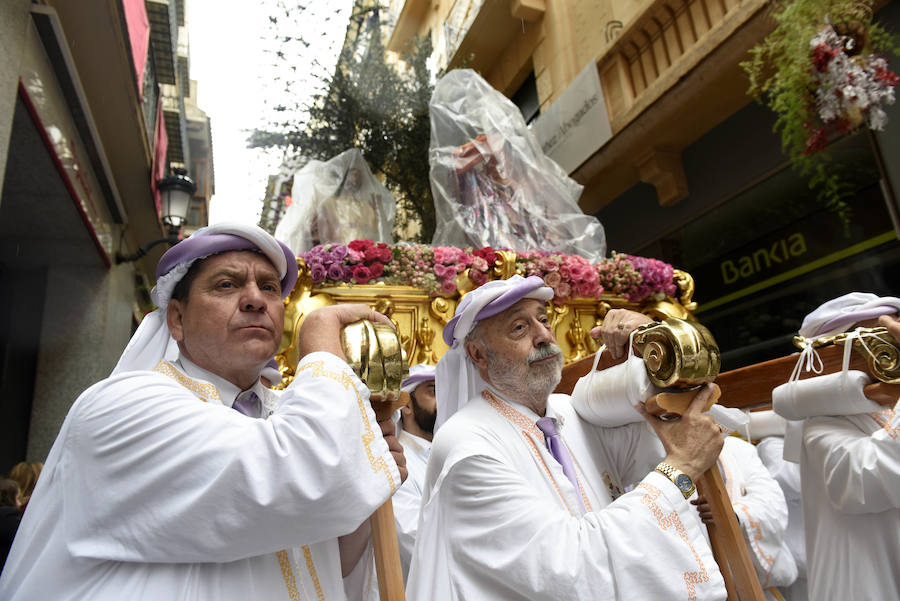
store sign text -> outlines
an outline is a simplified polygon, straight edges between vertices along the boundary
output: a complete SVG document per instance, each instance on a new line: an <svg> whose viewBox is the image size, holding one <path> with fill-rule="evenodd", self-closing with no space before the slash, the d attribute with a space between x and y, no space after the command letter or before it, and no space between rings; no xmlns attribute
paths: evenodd
<svg viewBox="0 0 900 601"><path fill-rule="evenodd" d="M747 255L742 256L735 260L728 259L721 262L720 267L724 284L731 284L743 278L748 278L772 269L776 269L784 263L795 257L799 257L807 252L807 245L802 233L795 233L783 239L776 241L770 246L760 248Z"/></svg>

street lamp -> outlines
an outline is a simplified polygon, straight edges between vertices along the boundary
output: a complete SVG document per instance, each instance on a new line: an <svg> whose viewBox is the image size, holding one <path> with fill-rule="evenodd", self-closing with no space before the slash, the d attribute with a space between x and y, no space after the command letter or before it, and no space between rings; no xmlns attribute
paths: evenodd
<svg viewBox="0 0 900 601"><path fill-rule="evenodd" d="M162 222L171 228L175 228L176 232L186 221L190 201L196 188L194 182L188 177L184 169L175 169L173 174L158 181L157 186L161 198Z"/></svg>
<svg viewBox="0 0 900 601"><path fill-rule="evenodd" d="M156 245L166 242L171 246L175 245L178 241L180 229L186 221L190 201L196 188L194 183L186 174L186 169L174 169L172 174L157 181L157 188L160 194L162 223L169 227L167 237L154 240L140 247L135 253L128 255L116 254L116 264L134 261L144 256Z"/></svg>

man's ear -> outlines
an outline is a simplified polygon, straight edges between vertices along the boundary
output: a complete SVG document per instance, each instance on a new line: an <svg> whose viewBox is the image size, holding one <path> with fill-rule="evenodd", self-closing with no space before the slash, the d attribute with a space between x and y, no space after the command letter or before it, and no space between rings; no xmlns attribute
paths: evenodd
<svg viewBox="0 0 900 601"><path fill-rule="evenodd" d="M166 318L168 328L173 339L177 342L182 342L184 339L184 329L183 324L184 306L181 301L172 298L167 305Z"/></svg>
<svg viewBox="0 0 900 601"><path fill-rule="evenodd" d="M411 417L413 414L413 409L412 407L411 402L401 407L400 412L401 410L401 415L405 417Z"/></svg>
<svg viewBox="0 0 900 601"><path fill-rule="evenodd" d="M479 370L486 371L488 366L488 359L485 346L481 342L474 340L465 342L465 349L468 356Z"/></svg>

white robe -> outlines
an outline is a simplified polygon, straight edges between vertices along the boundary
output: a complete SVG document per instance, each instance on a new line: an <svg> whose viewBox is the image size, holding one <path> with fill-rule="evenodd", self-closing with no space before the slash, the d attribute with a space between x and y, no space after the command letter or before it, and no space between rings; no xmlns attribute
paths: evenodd
<svg viewBox="0 0 900 601"><path fill-rule="evenodd" d="M211 373L206 381L186 375L184 366L161 362L156 371L126 372L100 382L83 393L71 408L48 458L0 580L0 598L7 600L85 600L98 601L184 599L218 601L264 599L345 599L336 537L353 531L399 486L399 474L368 403L368 391L344 362L327 353L314 353L301 360L294 383L279 396L260 387L266 419L252 419L229 408L234 397L224 396Z"/></svg>
<svg viewBox="0 0 900 601"><path fill-rule="evenodd" d="M670 480L651 469L663 456L662 445L644 422L612 429L591 426L577 416L567 396L551 395L546 416L557 418L557 426L573 457L581 490L577 492L546 448L542 433L534 426L538 416L521 404L474 398L437 431L428 467L419 530L407 591L409 601L475 600L662 599L725 599L725 589L696 512ZM576 495L581 495L589 511L582 515ZM640 481L634 489L613 500L627 485Z"/></svg>
<svg viewBox="0 0 900 601"><path fill-rule="evenodd" d="M751 558L763 589L787 586L793 583L797 576L797 567L785 538L788 521L788 509L783 492L761 461L754 446L748 442L729 435L725 439L719 462L725 486L750 551Z"/></svg>
<svg viewBox="0 0 900 601"><path fill-rule="evenodd" d="M808 563L809 598L821 601L852 599L856 601L881 601L900 598L900 437L900 415L895 408L877 413L838 417L817 417L807 419L804 424L801 469Z"/></svg>
<svg viewBox="0 0 900 601"><path fill-rule="evenodd" d="M397 438L403 447L408 475L406 480L392 498L401 561L403 568L404 581L407 577L417 534L420 511L422 492L424 487L427 463L432 446L432 442L402 430Z"/></svg>
<svg viewBox="0 0 900 601"><path fill-rule="evenodd" d="M790 587L780 589L785 601L808 601L806 546L805 537L799 464L783 460L784 438L777 436L768 436L757 443L756 448L760 459L781 488L786 500L788 509L788 525L785 534L785 541L797 566L798 577Z"/></svg>

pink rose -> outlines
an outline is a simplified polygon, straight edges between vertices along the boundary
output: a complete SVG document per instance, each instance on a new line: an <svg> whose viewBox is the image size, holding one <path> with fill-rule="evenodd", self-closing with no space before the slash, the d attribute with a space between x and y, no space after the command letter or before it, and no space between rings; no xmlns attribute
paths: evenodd
<svg viewBox="0 0 900 601"><path fill-rule="evenodd" d="M544 280L547 285L555 289L559 286L562 281L562 277L558 271L551 271L544 276Z"/></svg>
<svg viewBox="0 0 900 601"><path fill-rule="evenodd" d="M547 272L553 272L558 271L559 265L553 258L549 257L545 257L540 260L539 264L542 271Z"/></svg>
<svg viewBox="0 0 900 601"><path fill-rule="evenodd" d="M571 292L571 286L566 282L562 282L555 288L556 296L562 298L568 298Z"/></svg>
<svg viewBox="0 0 900 601"><path fill-rule="evenodd" d="M469 278L476 286L480 286L487 282L488 276L484 271L470 270L469 273Z"/></svg>
<svg viewBox="0 0 900 601"><path fill-rule="evenodd" d="M440 288L441 293L446 295L450 295L455 293L457 289L456 285L455 280L449 279L442 282Z"/></svg>
<svg viewBox="0 0 900 601"><path fill-rule="evenodd" d="M589 283L582 283L577 286L577 294L582 297L593 297L594 285Z"/></svg>
<svg viewBox="0 0 900 601"><path fill-rule="evenodd" d="M441 264L453 262L455 255L455 249L448 247L435 247L434 250L434 259L435 263L441 263Z"/></svg>
<svg viewBox="0 0 900 601"><path fill-rule="evenodd" d="M486 260L480 257L474 257L472 263L472 268L476 270L484 272L488 270L488 264Z"/></svg>

